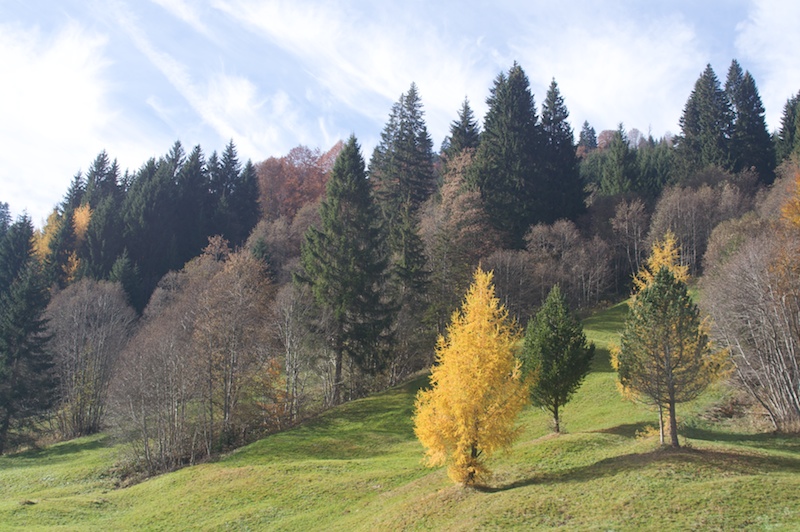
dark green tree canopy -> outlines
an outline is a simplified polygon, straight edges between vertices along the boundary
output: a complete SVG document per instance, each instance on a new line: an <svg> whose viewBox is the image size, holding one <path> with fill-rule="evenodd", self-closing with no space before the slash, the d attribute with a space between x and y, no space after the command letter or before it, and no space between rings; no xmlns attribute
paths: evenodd
<svg viewBox="0 0 800 532"><path fill-rule="evenodd" d="M521 249L524 245L524 234L530 226L540 220L541 213L547 210L544 189L540 180L540 156L541 136L534 100L526 74L518 64L514 63L507 75L503 73L498 75L487 99L489 108L484 121L484 128L469 179L469 184L479 190L491 221L502 234L506 235L511 246Z"/></svg>
<svg viewBox="0 0 800 532"><path fill-rule="evenodd" d="M52 404L53 377L51 373L52 359L47 349L48 338L45 333L46 323L43 316L50 298L47 281L33 252L33 226L29 217L23 216L8 228L0 240L0 455L5 451L12 436L20 434L18 429L37 420Z"/></svg>
<svg viewBox="0 0 800 532"><path fill-rule="evenodd" d="M733 133L734 118L728 96L722 88L710 63L696 82L684 108L683 114L680 119L681 135L676 137L678 153L686 174L711 166L716 166L727 170L731 169L730 139Z"/></svg>
<svg viewBox="0 0 800 532"><path fill-rule="evenodd" d="M785 105L781 119L781 125L775 140L775 145L777 162L779 163L790 157L793 153L800 154L800 92L788 99Z"/></svg>
<svg viewBox="0 0 800 532"><path fill-rule="evenodd" d="M553 415L555 432L560 432L560 410L572 397L590 371L595 349L594 344L588 344L580 322L570 312L565 298L561 292L559 286L555 285L540 309L527 326L524 344L521 355L523 374L533 376L533 382L530 389L532 404L545 408Z"/></svg>
<svg viewBox="0 0 800 532"><path fill-rule="evenodd" d="M414 212L430 195L436 189L436 178L433 166L433 145L424 120L424 113L416 85L413 82L407 93L401 95L400 99L392 107L388 121L381 135L381 140L374 150L369 167L369 176L375 188L376 197L392 230L395 221L403 210Z"/></svg>
<svg viewBox="0 0 800 532"><path fill-rule="evenodd" d="M765 120L765 111L755 81L749 72L743 72L738 62L733 59L726 82L725 91L729 98L734 119L732 135L730 141L731 163L734 173L754 168L763 184L770 184L774 179L775 157L774 147Z"/></svg>
<svg viewBox="0 0 800 532"><path fill-rule="evenodd" d="M542 155L543 193L548 200L546 204L549 209L541 214L542 222L551 223L558 219L575 219L585 211L583 184L581 183L573 131L568 121L569 114L556 82L552 80L542 107L541 127L542 131Z"/></svg>
<svg viewBox="0 0 800 532"><path fill-rule="evenodd" d="M450 126L450 134L445 140L442 152L449 158L455 157L465 149L477 149L480 141L480 127L469 104L468 99L465 99L459 111L457 120L453 121Z"/></svg>
<svg viewBox="0 0 800 532"><path fill-rule="evenodd" d="M584 121L579 135L578 148L583 148L584 155L594 150L598 147L597 137L595 129L591 126L588 121Z"/></svg>

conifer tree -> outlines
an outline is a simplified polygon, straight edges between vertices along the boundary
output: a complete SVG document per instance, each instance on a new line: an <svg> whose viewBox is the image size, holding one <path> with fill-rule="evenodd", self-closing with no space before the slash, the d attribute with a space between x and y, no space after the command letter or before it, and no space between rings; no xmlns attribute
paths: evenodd
<svg viewBox="0 0 800 532"><path fill-rule="evenodd" d="M757 172L762 183L771 184L774 179L775 157L774 147L767 128L764 115L765 111L754 80L749 72L743 72L738 62L734 59L728 73L725 89L731 104L734 121L730 144L732 171L738 172L752 168Z"/></svg>
<svg viewBox="0 0 800 532"><path fill-rule="evenodd" d="M543 192L547 199L547 210L541 214L541 222L552 223L558 219L569 219L574 220L585 211L583 186L580 176L573 131L568 121L569 114L554 78L549 87L542 109L541 123L542 135L542 154Z"/></svg>
<svg viewBox="0 0 800 532"><path fill-rule="evenodd" d="M577 147L582 150L584 156L598 147L597 136L594 128L590 126L589 121L584 121L582 128L580 132Z"/></svg>
<svg viewBox="0 0 800 532"><path fill-rule="evenodd" d="M47 281L34 255L33 244L33 226L29 218L23 217L11 225L0 240L0 455L6 450L13 434L19 436L19 429L36 420L52 403L53 378L51 372L52 360L47 348L48 338L45 333L46 324L43 316L49 300Z"/></svg>
<svg viewBox="0 0 800 532"><path fill-rule="evenodd" d="M522 364L523 375L531 375L530 396L533 405L543 407L553 415L554 431L560 433L560 409L569 401L580 386L590 370L595 348L593 343L588 345L581 324L570 312L565 298L560 290L559 285L554 285L541 308L527 326L524 344L520 357Z"/></svg>
<svg viewBox="0 0 800 532"><path fill-rule="evenodd" d="M495 296L491 273L478 269L460 310L454 313L446 335L439 338L436 350L436 362L432 368L430 378L431 388L419 392L416 400L414 422L416 435L425 448L427 461L430 466L449 464L448 473L453 481L467 486L482 482L490 474L485 462L495 451L509 448L517 433L514 425L518 414L527 402L526 383L521 377L519 363L515 358L520 336L516 326L509 318L506 310Z"/></svg>
<svg viewBox="0 0 800 532"><path fill-rule="evenodd" d="M721 89L719 81L710 63L698 79L685 105L680 124L682 131L681 135L676 137L678 154L686 176L695 171L714 166L728 170L732 167L731 161L730 142L733 131L733 116L728 95Z"/></svg>
<svg viewBox="0 0 800 532"><path fill-rule="evenodd" d="M497 76L487 101L489 108L485 118L481 141L476 153L473 170L470 174L470 185L479 190L491 220L497 229L506 236L511 246L520 249L524 247L524 236L529 227L540 220L541 213L547 211L547 201L542 184L539 179L540 163L540 130L534 100L526 74L518 64L514 63L507 75L502 73Z"/></svg>
<svg viewBox="0 0 800 532"><path fill-rule="evenodd" d="M637 178L635 171L635 154L630 148L623 124L620 123L609 144L602 154L600 190L602 194L608 196L635 191Z"/></svg>
<svg viewBox="0 0 800 532"><path fill-rule="evenodd" d="M302 271L297 280L309 284L318 307L330 316L332 331L327 337L335 357L333 404L341 402L343 360L347 357L363 370L372 373L382 371L386 364L383 346L391 315L381 296L386 281L388 261L384 233L381 226L379 211L373 201L357 139L352 135L338 156L326 187L326 195L320 207L321 225L319 229L312 226L306 234L301 253Z"/></svg>
<svg viewBox="0 0 800 532"><path fill-rule="evenodd" d="M775 140L776 158L778 163L780 163L788 158L794 153L800 155L800 92L788 99L785 105L781 119L781 126Z"/></svg>
<svg viewBox="0 0 800 532"><path fill-rule="evenodd" d="M617 370L620 385L624 393L637 399L657 406L660 414L665 408L668 412L671 446L679 447L677 429L676 404L694 399L717 377L720 367L720 358L711 353L705 325L700 319L698 307L691 300L685 283L677 279L667 267L660 267L653 279L633 300L622 332L620 349L612 356L612 363ZM663 423L660 424L663 443Z"/></svg>
<svg viewBox="0 0 800 532"><path fill-rule="evenodd" d="M480 141L480 130L479 125L469 104L469 100L465 98L461 108L459 110L457 120L453 121L450 126L450 134L445 140L443 148L443 152L447 159L452 159L466 149L476 150Z"/></svg>
<svg viewBox="0 0 800 532"><path fill-rule="evenodd" d="M383 212L392 234L404 210L414 213L436 188L436 180L433 165L433 145L424 120L424 113L416 85L413 82L407 93L401 95L400 99L392 107L389 119L381 135L381 140L374 150L369 166L369 176L375 188L375 196Z"/></svg>

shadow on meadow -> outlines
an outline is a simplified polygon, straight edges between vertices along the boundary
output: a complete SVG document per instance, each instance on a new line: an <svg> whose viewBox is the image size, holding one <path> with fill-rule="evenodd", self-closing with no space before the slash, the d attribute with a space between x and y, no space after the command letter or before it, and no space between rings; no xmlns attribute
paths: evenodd
<svg viewBox="0 0 800 532"><path fill-rule="evenodd" d="M30 449L18 453L7 455L5 460L0 460L0 468L13 468L36 466L41 466L43 462L50 463L73 460L75 454L107 447L111 444L110 438L104 435L87 438L82 438L56 444L40 449Z"/></svg>
<svg viewBox="0 0 800 532"><path fill-rule="evenodd" d="M664 476L678 474L688 477L700 478L716 478L733 475L741 476L781 472L800 472L800 459L700 449L684 448L677 449L660 448L651 452L630 454L604 459L589 465L572 468L562 471L537 474L498 486L486 486L475 488L479 491L487 493L496 493L536 485L544 485L573 482L583 482L630 473L636 473L641 475Z"/></svg>

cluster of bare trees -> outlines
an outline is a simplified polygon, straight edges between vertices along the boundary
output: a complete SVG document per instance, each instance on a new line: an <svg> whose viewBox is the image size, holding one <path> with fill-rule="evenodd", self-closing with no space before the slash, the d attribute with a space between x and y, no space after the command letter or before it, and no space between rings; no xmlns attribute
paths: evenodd
<svg viewBox="0 0 800 532"><path fill-rule="evenodd" d="M800 274L800 234L798 222L796 176L800 178L800 173L795 167L789 175L777 181L771 193L760 203L759 214L751 213L740 219L723 223L714 230L706 257L706 273L703 285L703 301L714 322L713 332L717 341L729 349L735 368L736 380L763 409L775 430L789 432L800 431ZM782 216L778 218L776 205L783 205Z"/></svg>

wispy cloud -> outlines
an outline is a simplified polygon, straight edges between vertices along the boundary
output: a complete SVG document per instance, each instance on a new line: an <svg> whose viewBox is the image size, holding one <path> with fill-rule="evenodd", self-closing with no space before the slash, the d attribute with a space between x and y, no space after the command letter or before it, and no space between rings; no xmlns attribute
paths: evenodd
<svg viewBox="0 0 800 532"><path fill-rule="evenodd" d="M767 0L755 0L750 8L747 19L737 26L736 48L744 67L752 72L759 85L760 93L766 109L767 122L772 129L777 129L780 125L780 119L786 100L800 91L800 68L798 68L798 51L800 47L800 4L796 2L774 2Z"/></svg>
<svg viewBox="0 0 800 532"><path fill-rule="evenodd" d="M280 150L288 151L292 144L281 136L282 130L289 129L292 134L286 137L304 138L302 128L297 124L292 108L283 92L267 96L260 94L254 83L242 76L228 74L222 70L210 73L193 74L191 65L184 64L173 56L161 50L148 36L135 16L124 3L113 3L115 17L119 26L131 39L135 46L164 77L204 123L211 127L224 142L232 138L241 154L247 157L260 158L265 153L274 153ZM150 104L165 121L171 121L170 110L157 100L150 99Z"/></svg>
<svg viewBox="0 0 800 532"><path fill-rule="evenodd" d="M196 9L196 4L191 4L184 0L150 0L154 3L158 5L191 27L196 31L201 34L216 41L216 38L206 23L202 20L200 15Z"/></svg>

